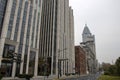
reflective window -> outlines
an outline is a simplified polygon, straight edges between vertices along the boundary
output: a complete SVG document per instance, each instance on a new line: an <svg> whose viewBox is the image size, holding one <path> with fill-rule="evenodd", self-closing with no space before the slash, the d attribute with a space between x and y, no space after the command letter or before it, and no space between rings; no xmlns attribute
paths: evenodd
<svg viewBox="0 0 120 80"><path fill-rule="evenodd" d="M4 17L6 8L7 2L7 0L0 0L0 37L1 35L2 29Z"/></svg>
<svg viewBox="0 0 120 80"><path fill-rule="evenodd" d="M14 18L16 7L17 0L13 0L13 4L12 5L10 17L8 29L7 36L8 39L10 39L12 30Z"/></svg>
<svg viewBox="0 0 120 80"><path fill-rule="evenodd" d="M30 31L31 25L32 13L32 8L33 10L32 6L31 4L29 14L28 25L26 37L26 45L29 45L29 41Z"/></svg>
<svg viewBox="0 0 120 80"><path fill-rule="evenodd" d="M34 12L34 18L33 23L32 34L31 43L31 47L33 47L34 34L36 32L34 32L36 19L36 9Z"/></svg>
<svg viewBox="0 0 120 80"><path fill-rule="evenodd" d="M18 32L20 20L20 17L22 8L22 4L23 0L19 0L19 6L17 16L16 25L15 29L14 40L17 41Z"/></svg>
<svg viewBox="0 0 120 80"><path fill-rule="evenodd" d="M5 44L3 53L3 57L6 58L8 57L9 53L9 51L13 51L14 53L15 49L15 46Z"/></svg>

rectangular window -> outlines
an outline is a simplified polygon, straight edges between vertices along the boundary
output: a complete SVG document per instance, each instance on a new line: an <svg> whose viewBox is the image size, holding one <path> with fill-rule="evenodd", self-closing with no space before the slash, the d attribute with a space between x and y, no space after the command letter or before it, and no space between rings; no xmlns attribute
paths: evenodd
<svg viewBox="0 0 120 80"><path fill-rule="evenodd" d="M3 57L6 58L10 56L9 54L12 53L14 53L15 49L15 46L10 45L6 44L5 44L3 53Z"/></svg>

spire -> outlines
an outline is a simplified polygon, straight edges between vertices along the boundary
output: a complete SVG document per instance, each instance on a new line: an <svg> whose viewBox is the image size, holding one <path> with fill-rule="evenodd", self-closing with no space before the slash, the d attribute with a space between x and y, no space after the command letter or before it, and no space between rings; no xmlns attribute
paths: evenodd
<svg viewBox="0 0 120 80"><path fill-rule="evenodd" d="M85 26L87 26L87 21L85 21Z"/></svg>
<svg viewBox="0 0 120 80"><path fill-rule="evenodd" d="M85 27L87 27L87 23L85 23Z"/></svg>
<svg viewBox="0 0 120 80"><path fill-rule="evenodd" d="M83 34L91 34L91 33L88 27L87 28L87 24L86 23L83 31Z"/></svg>

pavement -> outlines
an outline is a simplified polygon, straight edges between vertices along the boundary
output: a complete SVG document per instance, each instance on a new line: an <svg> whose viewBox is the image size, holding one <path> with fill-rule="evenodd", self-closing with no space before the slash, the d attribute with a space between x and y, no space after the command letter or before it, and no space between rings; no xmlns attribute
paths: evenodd
<svg viewBox="0 0 120 80"><path fill-rule="evenodd" d="M67 76L63 76L58 79L59 78L55 78L53 79L54 76L52 76L46 77L48 76L42 77L44 76L35 78L29 79L32 80L97 80L101 74L102 73L96 73L96 74L82 75L73 75ZM26 79L21 79L17 78L13 79L8 78L5 78L1 80L24 80Z"/></svg>
<svg viewBox="0 0 120 80"><path fill-rule="evenodd" d="M92 74L79 76L77 75L64 78L61 78L61 80L97 80L101 74L102 73L95 73L97 74Z"/></svg>

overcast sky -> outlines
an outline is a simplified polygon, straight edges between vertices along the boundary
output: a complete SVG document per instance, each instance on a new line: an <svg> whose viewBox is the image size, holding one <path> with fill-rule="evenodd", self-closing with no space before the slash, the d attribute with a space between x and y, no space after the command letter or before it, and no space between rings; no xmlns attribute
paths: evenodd
<svg viewBox="0 0 120 80"><path fill-rule="evenodd" d="M84 26L86 22L92 34L94 34L96 39L96 49L97 57L100 63L101 62L108 62L112 63L112 61L115 62L115 61L119 56L120 58L120 0L70 0L70 7L71 5L74 11L74 17L75 35L75 45L79 45L79 44L82 40L82 34L84 27Z"/></svg>

